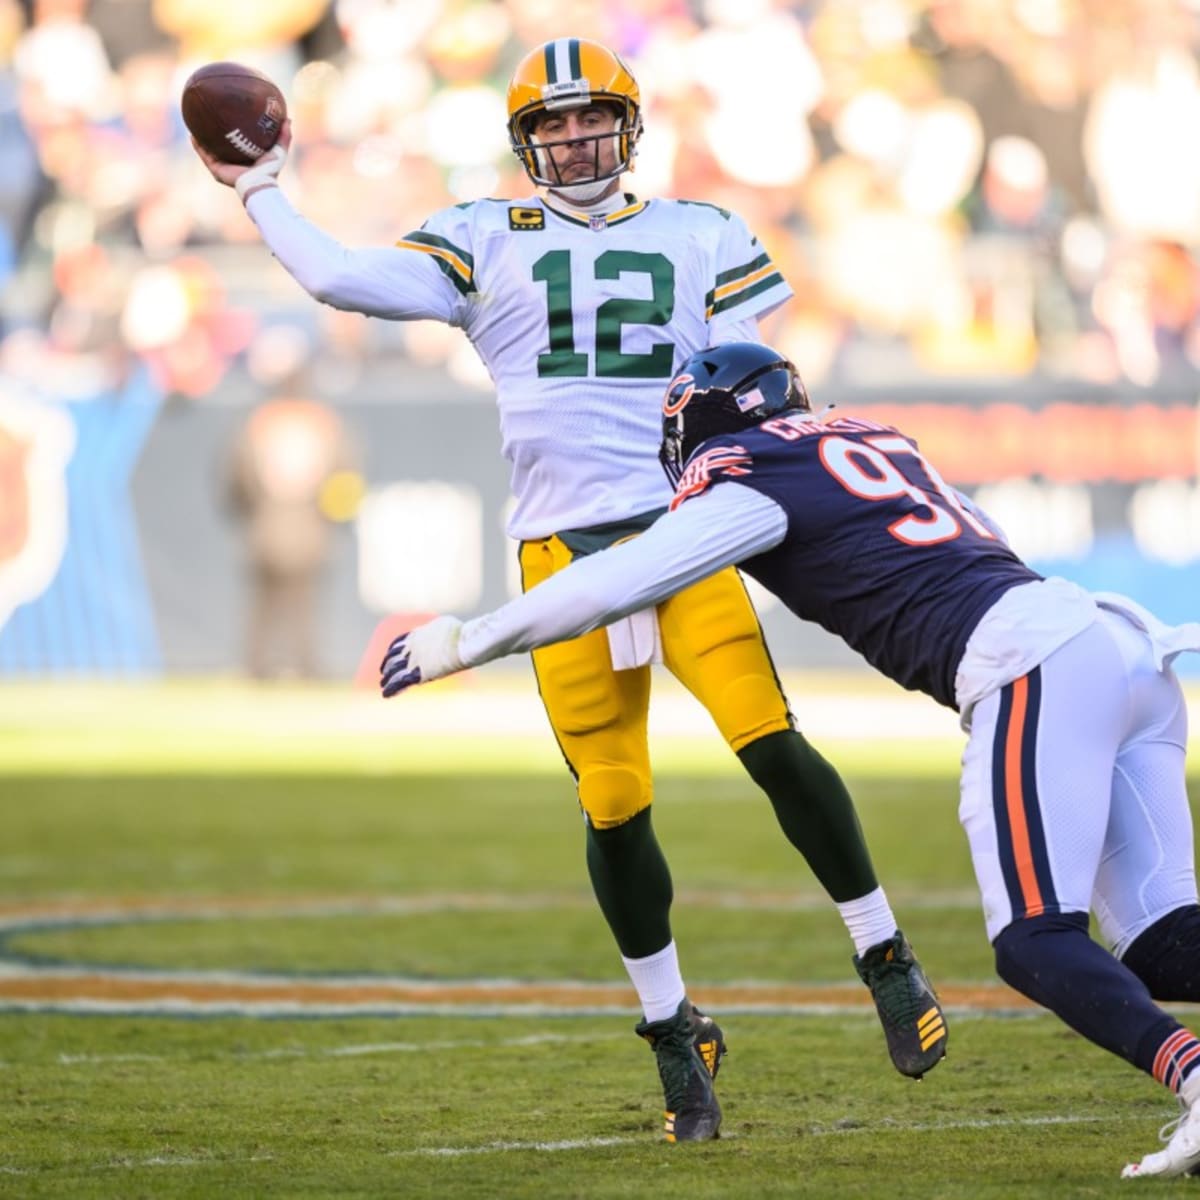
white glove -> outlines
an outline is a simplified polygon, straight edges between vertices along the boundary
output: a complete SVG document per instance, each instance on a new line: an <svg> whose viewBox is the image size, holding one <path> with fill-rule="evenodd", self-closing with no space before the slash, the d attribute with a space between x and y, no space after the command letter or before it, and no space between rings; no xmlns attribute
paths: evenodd
<svg viewBox="0 0 1200 1200"><path fill-rule="evenodd" d="M409 687L444 677L465 668L457 650L463 623L453 616L441 616L399 636L390 643L380 668L382 694L385 699Z"/></svg>
<svg viewBox="0 0 1200 1200"><path fill-rule="evenodd" d="M240 175L234 182L234 186L240 199L245 203L250 192L266 187L278 187L278 176L287 158L287 151L279 142L257 160L254 165Z"/></svg>

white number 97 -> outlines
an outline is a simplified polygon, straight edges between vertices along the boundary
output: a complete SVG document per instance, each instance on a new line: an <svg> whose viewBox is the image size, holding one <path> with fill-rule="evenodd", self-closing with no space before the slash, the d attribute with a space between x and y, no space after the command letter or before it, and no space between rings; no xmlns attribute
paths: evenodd
<svg viewBox="0 0 1200 1200"><path fill-rule="evenodd" d="M981 536L994 541L994 535L964 507L956 492L947 485L933 466L903 436L881 435L868 438L862 443L838 436L824 437L820 443L820 458L823 465L848 492L865 500L878 501L906 496L916 505L927 510L929 515L908 514L888 525L888 532L904 544L924 546L951 540L959 536L964 522ZM905 455L915 460L937 494L937 499L907 479L889 455Z"/></svg>

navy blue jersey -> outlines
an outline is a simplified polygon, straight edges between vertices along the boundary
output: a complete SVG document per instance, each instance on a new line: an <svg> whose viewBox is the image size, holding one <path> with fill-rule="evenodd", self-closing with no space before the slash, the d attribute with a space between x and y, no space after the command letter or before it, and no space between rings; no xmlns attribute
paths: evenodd
<svg viewBox="0 0 1200 1200"><path fill-rule="evenodd" d="M688 462L673 507L717 482L735 482L761 492L781 506L788 518L787 534L777 547L738 564L802 618L814 621L847 642L881 672L907 688L925 692L947 706L955 707L955 675L969 636L987 609L1008 589L1040 578L977 518L920 454L915 442L889 427L847 418L824 421L794 416L705 441Z"/></svg>

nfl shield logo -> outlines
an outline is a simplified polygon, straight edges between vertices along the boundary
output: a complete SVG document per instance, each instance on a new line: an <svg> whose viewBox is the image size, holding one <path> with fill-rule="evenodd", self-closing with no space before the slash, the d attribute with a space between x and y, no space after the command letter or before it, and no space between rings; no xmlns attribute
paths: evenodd
<svg viewBox="0 0 1200 1200"><path fill-rule="evenodd" d="M0 423L0 571L7 562L15 559L28 540L29 520L29 489L26 477L26 463L31 444Z"/></svg>
<svg viewBox="0 0 1200 1200"><path fill-rule="evenodd" d="M602 215L594 215L589 218L589 226L592 231L601 231L605 229L607 225L607 218Z"/></svg>
<svg viewBox="0 0 1200 1200"><path fill-rule="evenodd" d="M0 628L18 606L41 595L56 574L66 548L68 511L66 470L75 446L75 423L56 406L8 393L0 393Z"/></svg>

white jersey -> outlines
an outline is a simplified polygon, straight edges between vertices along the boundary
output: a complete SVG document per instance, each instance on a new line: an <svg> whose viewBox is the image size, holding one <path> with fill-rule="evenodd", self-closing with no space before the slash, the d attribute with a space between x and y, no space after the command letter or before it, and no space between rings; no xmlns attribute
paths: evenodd
<svg viewBox="0 0 1200 1200"><path fill-rule="evenodd" d="M508 532L520 540L627 519L668 504L672 493L658 462L662 393L681 361L707 345L756 337L754 321L789 299L792 291L740 216L707 204L668 200L634 201L602 217L562 212L535 196L520 200L480 200L440 211L390 250L348 251L300 218L276 189L255 194L249 210L283 265L318 298L339 307L398 319L435 318L463 328L487 367L496 386L504 455L511 464L511 489L516 501Z"/></svg>

